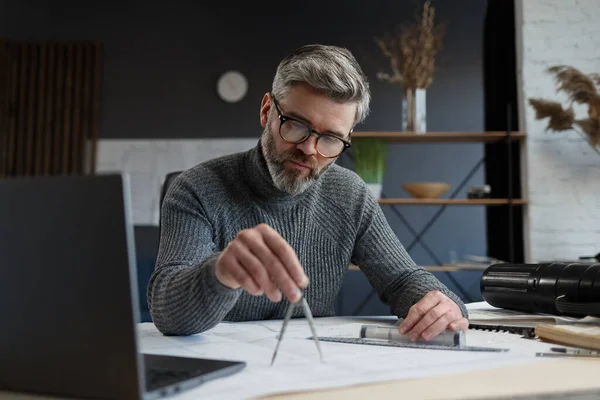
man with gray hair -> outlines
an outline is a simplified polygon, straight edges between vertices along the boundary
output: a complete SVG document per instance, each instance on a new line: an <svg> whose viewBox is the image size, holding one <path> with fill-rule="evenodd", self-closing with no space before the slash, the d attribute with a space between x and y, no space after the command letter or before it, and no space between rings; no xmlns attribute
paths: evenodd
<svg viewBox="0 0 600 400"><path fill-rule="evenodd" d="M399 317L405 318L398 329L412 340L433 338L446 329L463 330L468 328L467 311L460 299L431 274L413 262L388 224L379 205L362 180L352 171L334 164L335 160L351 146L351 133L355 125L363 121L369 112L370 93L368 82L356 60L348 50L334 46L308 45L300 48L282 60L277 69L271 91L263 95L259 120L264 129L257 146L245 152L225 156L202 163L180 174L168 190L163 203L159 252L155 269L148 286L148 303L153 322L166 335L188 335L208 330L223 320L236 321L283 318L288 304L299 300L303 294L315 316L332 316L335 299L342 285L345 272L351 263L359 266L382 300ZM301 315L302 309L297 307L294 316Z"/></svg>

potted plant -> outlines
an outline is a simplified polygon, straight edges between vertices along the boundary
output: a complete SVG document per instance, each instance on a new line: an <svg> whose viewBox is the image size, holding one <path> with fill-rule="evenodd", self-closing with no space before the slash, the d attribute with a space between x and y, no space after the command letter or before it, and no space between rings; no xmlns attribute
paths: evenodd
<svg viewBox="0 0 600 400"><path fill-rule="evenodd" d="M385 169L387 144L383 139L373 138L355 138L352 143L352 150L354 157L354 164L355 172L364 180L372 194L377 200L381 197L382 186Z"/></svg>

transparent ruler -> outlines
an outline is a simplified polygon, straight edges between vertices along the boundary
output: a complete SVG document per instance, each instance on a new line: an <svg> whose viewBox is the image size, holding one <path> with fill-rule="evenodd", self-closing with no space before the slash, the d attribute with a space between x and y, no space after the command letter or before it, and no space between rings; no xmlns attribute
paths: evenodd
<svg viewBox="0 0 600 400"><path fill-rule="evenodd" d="M425 343L421 343L409 342L411 343L383 340L379 340L356 338L330 337L318 337L319 341L351 344L370 345L396 347L426 349L437 350L464 351L495 352L506 352L510 350L506 348L496 348L472 346L459 347L450 346L430 345ZM307 339L313 340L312 336Z"/></svg>

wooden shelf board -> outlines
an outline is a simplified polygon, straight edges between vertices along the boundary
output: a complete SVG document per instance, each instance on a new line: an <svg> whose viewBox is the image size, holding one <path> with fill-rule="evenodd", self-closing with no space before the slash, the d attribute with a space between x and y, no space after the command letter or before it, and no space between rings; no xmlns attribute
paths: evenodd
<svg viewBox="0 0 600 400"><path fill-rule="evenodd" d="M509 199L440 199L427 199L405 198L385 198L378 200L379 204L384 205L509 205ZM527 204L527 199L513 199L512 202L515 205L522 205Z"/></svg>
<svg viewBox="0 0 600 400"><path fill-rule="evenodd" d="M358 131L352 133L351 138L381 138L392 142L411 143L444 142L454 142L458 143L465 142L497 142L507 137L507 133L501 131L479 132L427 132L423 134L419 134L408 132L391 132L379 131L369 132L366 131L362 132ZM512 140L521 140L527 137L526 132L519 132L515 131L510 134Z"/></svg>
<svg viewBox="0 0 600 400"><path fill-rule="evenodd" d="M443 266L436 265L432 266L423 266L424 269L431 272L442 272L469 271L479 271L481 270L470 268L463 268L456 266ZM354 264L350 265L349 270L354 271L360 271L360 268Z"/></svg>

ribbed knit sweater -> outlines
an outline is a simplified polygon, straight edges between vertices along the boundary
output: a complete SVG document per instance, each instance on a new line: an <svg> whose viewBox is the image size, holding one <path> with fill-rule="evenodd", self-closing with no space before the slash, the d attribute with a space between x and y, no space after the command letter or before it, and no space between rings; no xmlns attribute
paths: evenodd
<svg viewBox="0 0 600 400"><path fill-rule="evenodd" d="M304 295L315 317L334 315L334 302L341 288L346 271L351 263L359 266L381 299L398 317L404 317L411 306L431 290L439 290L457 303L466 317L467 311L461 300L434 276L414 263L388 224L381 208L360 177L350 170L334 164L308 189L295 196L275 188L259 144L246 152L228 155L205 162L183 172L172 184L166 193L161 212L161 236L156 266L148 286L148 303L153 322L160 331L167 335L190 335L208 330L223 320L234 321L273 319L283 318L289 302L285 298L276 304L264 296L254 296L241 289L231 289L221 284L215 277L214 269L217 256L241 230L265 223L275 229L294 249L310 281ZM292 317L304 316L299 306Z"/></svg>

